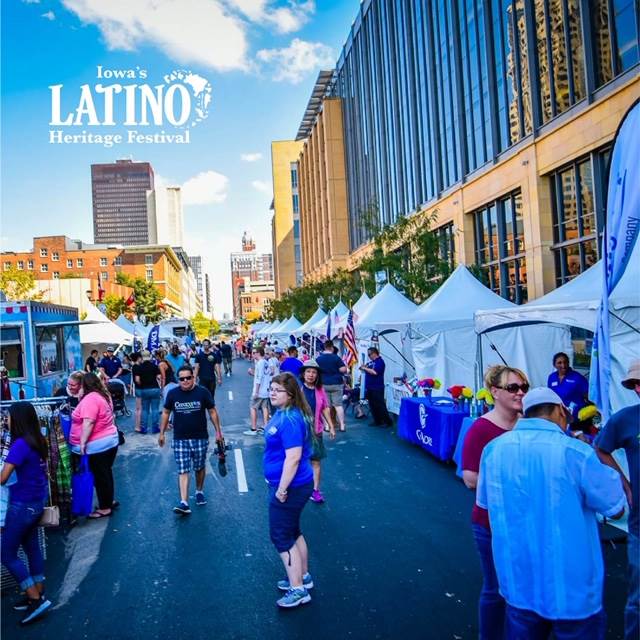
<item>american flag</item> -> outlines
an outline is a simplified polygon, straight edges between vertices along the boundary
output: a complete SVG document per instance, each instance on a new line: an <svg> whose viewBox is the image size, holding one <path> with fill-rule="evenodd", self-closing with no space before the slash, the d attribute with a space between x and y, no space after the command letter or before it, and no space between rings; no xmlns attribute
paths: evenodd
<svg viewBox="0 0 640 640"><path fill-rule="evenodd" d="M346 365L350 368L358 362L357 349L355 339L355 330L353 318L353 312L351 309L349 313L343 339L344 341L345 352L344 359Z"/></svg>

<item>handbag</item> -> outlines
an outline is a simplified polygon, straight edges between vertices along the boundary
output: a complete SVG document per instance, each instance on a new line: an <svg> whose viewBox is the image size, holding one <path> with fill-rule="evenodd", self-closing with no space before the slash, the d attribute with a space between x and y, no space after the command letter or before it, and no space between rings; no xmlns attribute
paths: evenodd
<svg viewBox="0 0 640 640"><path fill-rule="evenodd" d="M120 429L118 429L118 442L119 446L120 446L124 445L126 441L125 437L125 433Z"/></svg>
<svg viewBox="0 0 640 640"><path fill-rule="evenodd" d="M47 462L48 499L49 505L44 507L43 512L37 526L46 527L58 527L60 524L60 511L58 506L51 503L51 489L49 467Z"/></svg>
<svg viewBox="0 0 640 640"><path fill-rule="evenodd" d="M88 455L83 455L81 458L78 472L73 475L72 480L72 514L83 516L88 515L92 512L93 508L94 477L89 468L88 461Z"/></svg>

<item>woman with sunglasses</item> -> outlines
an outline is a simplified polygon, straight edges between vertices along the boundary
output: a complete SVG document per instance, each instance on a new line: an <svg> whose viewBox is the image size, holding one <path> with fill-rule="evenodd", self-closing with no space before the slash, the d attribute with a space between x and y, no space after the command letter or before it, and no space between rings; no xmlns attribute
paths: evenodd
<svg viewBox="0 0 640 640"><path fill-rule="evenodd" d="M513 429L522 412L522 399L529 389L529 384L526 376L521 370L501 365L489 367L485 374L485 385L494 398L494 408L474 422L465 437L462 454L463 479L467 487L475 491L477 484L481 456L486 445L495 438ZM500 594L493 559L491 543L491 531L487 511L477 506L474 501L472 513L472 528L481 563L483 575L483 583L479 601L479 636L481 640L495 640L503 637L505 613L505 602Z"/></svg>
<svg viewBox="0 0 640 640"><path fill-rule="evenodd" d="M301 514L313 491L313 472L310 462L313 434L313 416L295 377L289 373L283 373L272 378L270 389L270 400L276 411L265 427L265 448L263 462L264 473L269 486L269 515L270 537L282 560L288 577L278 582L278 588L287 593L277 601L277 605L284 608L296 607L311 600L308 590L314 586L308 571L308 547L300 529Z"/></svg>

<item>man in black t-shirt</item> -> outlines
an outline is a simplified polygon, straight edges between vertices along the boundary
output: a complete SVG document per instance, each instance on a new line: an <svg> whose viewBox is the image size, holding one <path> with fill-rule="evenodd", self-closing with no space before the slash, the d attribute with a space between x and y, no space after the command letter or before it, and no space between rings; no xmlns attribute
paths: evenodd
<svg viewBox="0 0 640 640"><path fill-rule="evenodd" d="M230 378L232 371L232 367L233 351L231 346L223 341L222 341L220 345L220 351L222 358L224 366L225 374Z"/></svg>
<svg viewBox="0 0 640 640"><path fill-rule="evenodd" d="M84 369L85 372L94 373L97 369L98 358L99 352L95 349L91 351L90 356L86 359Z"/></svg>
<svg viewBox="0 0 640 640"><path fill-rule="evenodd" d="M166 398L160 426L159 446L163 447L165 443L165 432L167 428L170 414L173 413L173 442L174 456L178 466L180 501L173 511L179 514L185 515L191 513L188 501L190 473L194 469L196 477L196 505L205 505L206 501L203 491L203 487L206 473L205 469L209 438L207 424L207 412L215 428L217 441L223 438L219 418L212 395L205 387L196 385L194 370L188 365L183 365L178 371L178 387L169 391Z"/></svg>
<svg viewBox="0 0 640 640"><path fill-rule="evenodd" d="M216 387L216 379L218 385L222 385L222 375L221 368L222 358L219 350L212 350L211 343L207 338L202 343L203 349L195 355L195 362L194 373L200 385L204 387L214 396Z"/></svg>

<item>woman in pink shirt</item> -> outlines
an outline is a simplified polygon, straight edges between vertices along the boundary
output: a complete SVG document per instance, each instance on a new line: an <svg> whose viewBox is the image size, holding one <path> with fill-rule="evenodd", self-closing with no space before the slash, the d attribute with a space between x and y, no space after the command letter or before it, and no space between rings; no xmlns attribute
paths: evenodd
<svg viewBox="0 0 640 640"><path fill-rule="evenodd" d="M521 370L501 365L497 365L489 368L485 374L485 385L494 398L494 408L489 412L475 421L465 437L462 454L463 481L468 488L476 491L481 455L486 445L495 438L513 429L522 412L522 399L529 388L527 377ZM479 639L484 640L500 640L504 634L505 602L499 592L499 587L493 559L491 533L488 512L474 503L472 514L472 524L473 534L480 557L483 576L483 583L479 601Z"/></svg>
<svg viewBox="0 0 640 640"><path fill-rule="evenodd" d="M93 474L98 503L98 508L89 515L89 519L97 519L111 515L114 504L114 484L112 470L118 447L118 432L114 421L113 406L110 395L98 376L92 373L85 373L82 383L82 399L72 414L72 422L69 439L72 451L77 456L88 455L89 466Z"/></svg>

